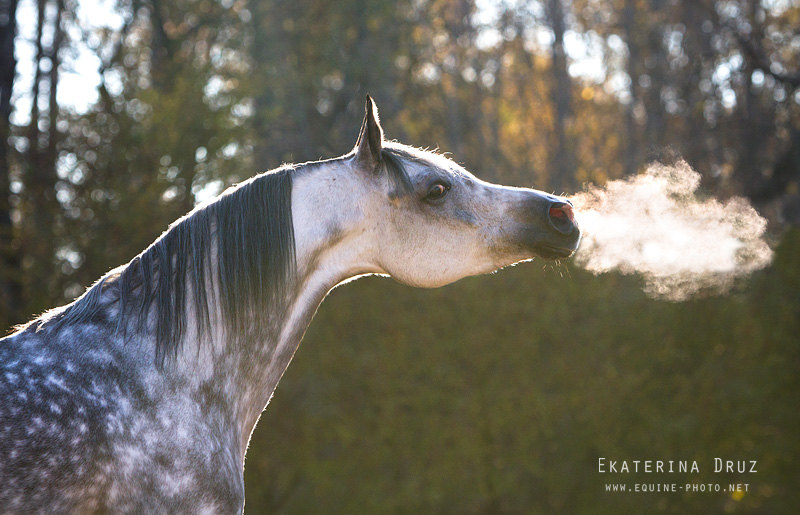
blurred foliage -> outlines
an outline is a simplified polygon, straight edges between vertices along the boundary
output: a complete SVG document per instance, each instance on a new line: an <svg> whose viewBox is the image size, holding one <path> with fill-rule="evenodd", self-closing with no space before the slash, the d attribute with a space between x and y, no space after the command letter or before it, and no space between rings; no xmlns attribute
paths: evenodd
<svg viewBox="0 0 800 515"><path fill-rule="evenodd" d="M101 19L76 0L21 1L20 12L37 20L16 42L27 46L34 76L16 83L12 107L1 102L3 149L0 173L0 324L6 327L72 298L105 271L130 259L197 202L261 169L346 153L354 143L367 91L377 98L387 136L407 143L441 149L484 178L502 183L568 191L635 172L650 160L683 157L702 174L705 191L716 196L745 195L769 218L778 250L775 263L729 295L673 304L646 299L635 279L610 274L596 278L568 264L557 267L526 265L433 291L412 290L384 280L368 279L335 291L323 305L253 439L246 472L248 510L256 512L719 512L790 513L798 504L798 325L800 318L800 234L793 226L800 218L800 5L787 0L505 0L323 1L312 0L117 0L112 9L116 21ZM620 459L698 459L703 473L674 480L717 481L708 472L713 457L760 460L751 491L739 500L723 494L605 494L596 461L601 456ZM97 99L88 109L76 109L63 99L61 78L88 52L99 64ZM1 76L14 73L6 42L0 49Z"/></svg>

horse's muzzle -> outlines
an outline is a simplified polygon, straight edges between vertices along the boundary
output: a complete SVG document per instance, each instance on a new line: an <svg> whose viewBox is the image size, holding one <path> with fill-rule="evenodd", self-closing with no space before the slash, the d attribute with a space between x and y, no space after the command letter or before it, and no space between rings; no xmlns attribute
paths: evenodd
<svg viewBox="0 0 800 515"><path fill-rule="evenodd" d="M554 259L569 257L574 253L580 240L580 231L575 220L573 209L571 203L564 199L551 200L547 210L547 218L550 228L542 242L535 247L536 252L542 257Z"/></svg>
<svg viewBox="0 0 800 515"><path fill-rule="evenodd" d="M521 236L521 243L535 254L541 257L552 259L557 259L569 257L574 253L578 246L581 234L576 222L572 205L567 199L532 190L530 196L526 198L521 207L525 217L527 228Z"/></svg>

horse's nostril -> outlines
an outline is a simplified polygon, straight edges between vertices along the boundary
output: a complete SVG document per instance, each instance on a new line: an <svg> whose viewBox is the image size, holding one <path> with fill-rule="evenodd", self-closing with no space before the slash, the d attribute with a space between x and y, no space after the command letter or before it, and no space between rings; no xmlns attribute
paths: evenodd
<svg viewBox="0 0 800 515"><path fill-rule="evenodd" d="M550 216L556 218L567 218L570 222L574 222L574 216L573 211L570 205L565 203L563 204L557 204L550 207L549 212Z"/></svg>
<svg viewBox="0 0 800 515"><path fill-rule="evenodd" d="M568 233L574 229L575 225L574 214L571 205L559 202L551 205L548 213L552 224L559 232Z"/></svg>

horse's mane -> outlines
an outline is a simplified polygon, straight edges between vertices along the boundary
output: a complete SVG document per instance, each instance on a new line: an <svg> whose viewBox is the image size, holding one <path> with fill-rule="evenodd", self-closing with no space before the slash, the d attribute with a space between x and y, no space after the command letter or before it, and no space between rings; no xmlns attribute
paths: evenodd
<svg viewBox="0 0 800 515"><path fill-rule="evenodd" d="M177 355L191 319L198 337L209 332L216 319L212 306L220 305L221 321L228 337L237 339L268 334L271 318L288 292L296 272L296 258L291 206L292 174L294 170L341 159L337 159L283 167L254 177L229 189L212 202L198 207L173 223L158 239L128 263L107 273L70 305L50 311L20 329L31 326L38 330L47 326L55 328L95 321L112 322L116 333L125 336L131 331L155 331L157 363L163 364L165 359ZM399 144L382 150L383 166L390 178L401 191L410 191L412 187L403 161L418 161L418 157Z"/></svg>
<svg viewBox="0 0 800 515"><path fill-rule="evenodd" d="M219 303L226 333L235 339L248 335L263 335L268 328L271 315L285 297L296 270L291 204L292 168L287 166L255 177L229 189L211 203L197 208L175 222L150 246L124 266L109 272L74 302L63 309L39 320L38 327L52 323L57 327L94 320L105 306L109 293L118 302L114 329L119 333L142 328L155 330L157 363L176 355L186 334L190 313L199 336L210 330L213 314L209 306ZM154 321L147 324L151 313Z"/></svg>

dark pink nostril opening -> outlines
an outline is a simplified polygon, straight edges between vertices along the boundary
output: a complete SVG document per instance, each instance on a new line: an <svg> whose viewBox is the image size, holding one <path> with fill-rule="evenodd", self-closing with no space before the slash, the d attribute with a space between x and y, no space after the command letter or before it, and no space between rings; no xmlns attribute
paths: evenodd
<svg viewBox="0 0 800 515"><path fill-rule="evenodd" d="M561 204L561 205L550 207L549 212L550 217L557 219L566 220L570 222L574 223L574 216L572 208L569 204Z"/></svg>

